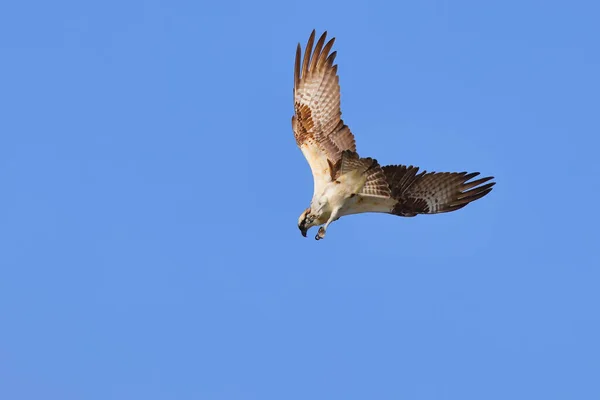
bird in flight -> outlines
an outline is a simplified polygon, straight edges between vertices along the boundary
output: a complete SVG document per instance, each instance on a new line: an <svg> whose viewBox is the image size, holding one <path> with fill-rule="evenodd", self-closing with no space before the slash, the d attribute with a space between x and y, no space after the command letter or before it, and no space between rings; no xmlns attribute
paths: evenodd
<svg viewBox="0 0 600 400"><path fill-rule="evenodd" d="M296 143L308 162L312 172L314 184L313 196L310 205L299 217L298 227L305 238L310 227L320 226L315 240L323 239L330 224L345 215L372 212L387 213L410 218L419 214L434 214L455 211L488 194L496 182L488 182L494 177L487 177L473 180L479 173L455 172L451 173L419 172L419 167L400 165L380 166L376 159L360 157L356 151L355 139L349 128L341 119L339 78L334 60L337 52L331 52L335 38L325 43L327 32L323 33L314 46L315 34L313 29L306 46L303 59L300 43L296 50L294 74L294 115L291 120Z"/></svg>

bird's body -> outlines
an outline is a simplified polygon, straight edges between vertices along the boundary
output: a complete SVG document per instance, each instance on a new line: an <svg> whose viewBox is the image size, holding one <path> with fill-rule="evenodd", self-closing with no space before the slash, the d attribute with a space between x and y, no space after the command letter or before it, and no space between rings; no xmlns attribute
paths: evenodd
<svg viewBox="0 0 600 400"><path fill-rule="evenodd" d="M348 212L356 202L354 198L362 189L366 181L366 177L357 170L353 170L348 172L337 179L327 183L323 189L322 193L316 195L311 203L311 209L314 210L318 220L325 224L334 212L336 216L335 220L344 215L344 212Z"/></svg>
<svg viewBox="0 0 600 400"><path fill-rule="evenodd" d="M419 167L399 165L380 166L376 159L361 158L356 151L355 139L350 130L341 119L338 67L333 64L336 52L329 53L333 45L334 38L325 44L326 32L321 36L313 50L315 35L314 30L309 39L302 62L301 47L297 47L294 78L294 98L295 114L292 119L292 125L297 144L310 166L314 183L313 197L309 207L300 216L298 224L303 236L311 226L321 226L315 239L323 239L330 223L346 215L369 212L380 212L408 217L420 214L432 214L457 210L470 202L483 197L492 190L493 182L487 183L492 177L483 178L468 182L480 173L418 173Z"/></svg>

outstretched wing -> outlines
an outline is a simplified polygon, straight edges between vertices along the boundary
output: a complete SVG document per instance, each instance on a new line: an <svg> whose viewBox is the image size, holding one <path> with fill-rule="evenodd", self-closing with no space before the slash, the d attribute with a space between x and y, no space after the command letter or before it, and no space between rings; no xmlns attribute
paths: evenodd
<svg viewBox="0 0 600 400"><path fill-rule="evenodd" d="M416 216L418 214L434 214L455 211L484 196L490 192L495 182L486 183L494 177L488 177L472 180L480 174L478 172L470 173L465 172L455 173L418 172L418 167L399 165L390 165L382 168L391 193L391 196L375 196L368 194L360 194L357 199L344 214L353 214L367 212L383 212L408 217Z"/></svg>
<svg viewBox="0 0 600 400"><path fill-rule="evenodd" d="M330 53L335 38L325 43L327 31L321 35L313 50L315 31L313 30L306 46L303 60L300 43L298 44L295 61L294 78L294 102L295 114L292 119L292 125L297 145L302 151L312 170L315 188L315 193L319 193L323 185L331 179L331 166L336 164L345 150L356 151L355 140L350 130L341 120L339 78L337 74L337 65L333 64L337 52Z"/></svg>

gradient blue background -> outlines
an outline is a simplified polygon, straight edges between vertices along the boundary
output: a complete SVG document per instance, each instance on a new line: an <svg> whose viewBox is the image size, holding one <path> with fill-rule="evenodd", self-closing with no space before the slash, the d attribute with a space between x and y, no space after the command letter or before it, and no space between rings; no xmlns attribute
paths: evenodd
<svg viewBox="0 0 600 400"><path fill-rule="evenodd" d="M0 13L0 399L600 399L600 277L599 236L600 32L597 1L532 1L306 2L217 2L177 1L119 2L35 1L3 2ZM291 133L293 59L297 42L305 43L313 27L336 36L344 118L357 137L359 152L385 163L415 164L434 171L476 171L495 176L498 183L491 195L453 214L405 219L384 215L349 216L333 224L323 242L302 238L295 223L312 196L312 177Z"/></svg>

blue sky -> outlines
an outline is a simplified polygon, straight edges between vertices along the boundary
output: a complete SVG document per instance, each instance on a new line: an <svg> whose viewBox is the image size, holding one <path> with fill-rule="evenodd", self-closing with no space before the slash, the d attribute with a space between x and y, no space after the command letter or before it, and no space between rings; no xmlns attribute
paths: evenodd
<svg viewBox="0 0 600 400"><path fill-rule="evenodd" d="M600 258L598 248L600 61L599 5L595 2L518 1L320 2L130 2L22 1L0 5L0 333L0 398L16 399L600 399ZM312 196L312 177L291 133L293 58L297 42L305 42L313 28L336 36L344 118L357 137L359 152L385 163L404 163L439 171L479 171L499 182L489 196L455 213L406 219L384 215L356 215L334 222L323 242L302 238L295 223Z"/></svg>

